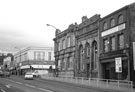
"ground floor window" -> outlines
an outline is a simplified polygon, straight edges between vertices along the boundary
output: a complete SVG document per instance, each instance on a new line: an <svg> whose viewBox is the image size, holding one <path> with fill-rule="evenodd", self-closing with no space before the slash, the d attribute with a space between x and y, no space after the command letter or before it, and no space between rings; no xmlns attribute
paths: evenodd
<svg viewBox="0 0 135 92"><path fill-rule="evenodd" d="M122 80L126 80L127 79L128 71L128 61L127 60L123 60L122 63L122 72L121 73L117 73L115 70L115 62L106 63L102 64L103 70L103 78L107 79L111 79Z"/></svg>

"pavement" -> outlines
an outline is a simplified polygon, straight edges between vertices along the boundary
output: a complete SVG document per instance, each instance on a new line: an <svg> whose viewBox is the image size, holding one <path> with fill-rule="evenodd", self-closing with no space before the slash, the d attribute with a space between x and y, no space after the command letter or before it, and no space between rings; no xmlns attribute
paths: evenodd
<svg viewBox="0 0 135 92"><path fill-rule="evenodd" d="M74 78L67 78L53 77L48 76L44 75L40 77L42 78L40 79L44 79L53 81L57 81L62 82L69 83L73 85L76 85L82 87L86 87L87 88L100 90L104 92L135 92L135 89L131 88L132 87L125 85L127 86L119 85L119 86L111 82L105 83L107 82L100 82L93 80L88 81L90 80L83 80L79 79L81 80L77 80Z"/></svg>

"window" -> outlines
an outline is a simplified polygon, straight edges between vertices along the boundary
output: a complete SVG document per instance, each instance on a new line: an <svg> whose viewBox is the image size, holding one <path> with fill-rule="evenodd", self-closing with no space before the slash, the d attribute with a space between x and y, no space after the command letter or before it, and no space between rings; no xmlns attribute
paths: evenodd
<svg viewBox="0 0 135 92"><path fill-rule="evenodd" d="M63 39L62 42L62 49L65 49L65 39Z"/></svg>
<svg viewBox="0 0 135 92"><path fill-rule="evenodd" d="M72 38L73 44L74 47L75 43L75 35L73 35L73 40Z"/></svg>
<svg viewBox="0 0 135 92"><path fill-rule="evenodd" d="M109 51L109 46L108 48L109 44L109 41L106 39L105 38L103 42L104 44L104 51L107 52Z"/></svg>
<svg viewBox="0 0 135 92"><path fill-rule="evenodd" d="M67 37L67 47L70 47L70 37L71 36Z"/></svg>
<svg viewBox="0 0 135 92"><path fill-rule="evenodd" d="M51 60L51 52L48 52L48 60Z"/></svg>
<svg viewBox="0 0 135 92"><path fill-rule="evenodd" d="M84 69L84 65L83 58L84 54L83 47L84 46L80 45L79 50L79 60L78 67L80 71L83 71Z"/></svg>
<svg viewBox="0 0 135 92"><path fill-rule="evenodd" d="M34 52L34 59L37 60L44 60L44 52L40 52L36 51L38 52Z"/></svg>
<svg viewBox="0 0 135 92"><path fill-rule="evenodd" d="M103 30L105 30L109 27L107 27L107 22L104 22L103 26Z"/></svg>
<svg viewBox="0 0 135 92"><path fill-rule="evenodd" d="M88 42L86 45L86 56L89 57L90 55L90 46Z"/></svg>
<svg viewBox="0 0 135 92"><path fill-rule="evenodd" d="M63 60L62 69L62 70L66 70L66 64L67 66L66 61L67 61L65 57Z"/></svg>
<svg viewBox="0 0 135 92"><path fill-rule="evenodd" d="M123 21L123 15L119 15L118 20L118 24L119 24L123 23L124 19Z"/></svg>
<svg viewBox="0 0 135 92"><path fill-rule="evenodd" d="M111 19L110 26L111 27L115 26L115 20L113 19Z"/></svg>
<svg viewBox="0 0 135 92"><path fill-rule="evenodd" d="M123 34L119 34L118 37L118 45L119 49L125 48L124 47L124 35Z"/></svg>
<svg viewBox="0 0 135 92"><path fill-rule="evenodd" d="M69 57L68 60L68 64L67 67L68 65L68 70L74 69L73 68L73 57Z"/></svg>
<svg viewBox="0 0 135 92"><path fill-rule="evenodd" d="M115 46L115 37L113 37L115 36L111 37L110 41L111 39L111 50L114 51L116 47Z"/></svg>

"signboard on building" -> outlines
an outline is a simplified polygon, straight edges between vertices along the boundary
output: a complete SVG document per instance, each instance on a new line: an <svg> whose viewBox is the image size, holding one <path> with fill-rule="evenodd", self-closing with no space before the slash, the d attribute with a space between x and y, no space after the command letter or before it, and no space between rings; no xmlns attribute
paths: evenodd
<svg viewBox="0 0 135 92"><path fill-rule="evenodd" d="M134 65L134 71L135 69L135 42L133 42L133 59L134 63L133 61Z"/></svg>
<svg viewBox="0 0 135 92"><path fill-rule="evenodd" d="M115 71L119 73L122 72L122 61L121 57L117 57L116 59L115 57Z"/></svg>

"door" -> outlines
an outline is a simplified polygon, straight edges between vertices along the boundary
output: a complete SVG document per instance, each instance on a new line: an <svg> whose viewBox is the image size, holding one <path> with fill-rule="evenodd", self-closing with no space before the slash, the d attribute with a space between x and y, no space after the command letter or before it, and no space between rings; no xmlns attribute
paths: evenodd
<svg viewBox="0 0 135 92"><path fill-rule="evenodd" d="M89 78L89 75L90 71L89 73L90 69L90 64L87 64L87 78Z"/></svg>

